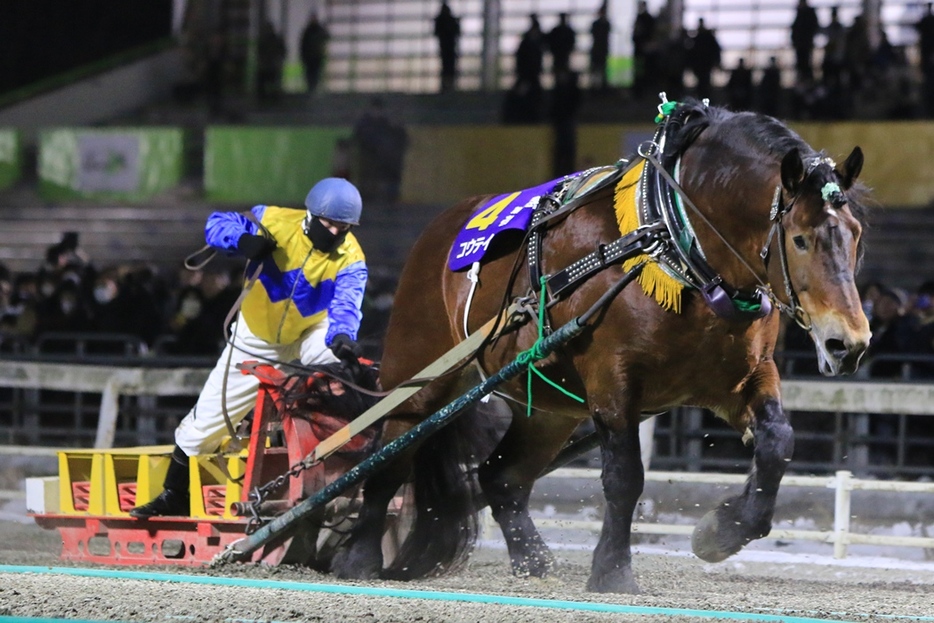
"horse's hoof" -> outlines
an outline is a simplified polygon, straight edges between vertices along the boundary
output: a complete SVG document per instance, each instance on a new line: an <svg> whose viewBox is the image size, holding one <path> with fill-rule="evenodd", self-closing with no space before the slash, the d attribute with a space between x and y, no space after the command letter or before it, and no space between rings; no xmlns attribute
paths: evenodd
<svg viewBox="0 0 934 623"><path fill-rule="evenodd" d="M332 560L330 570L332 575L340 579L349 579L372 580L379 579L381 564L370 561L361 560L359 556L354 556L351 549L342 549L335 554Z"/></svg>
<svg viewBox="0 0 934 623"><path fill-rule="evenodd" d="M696 526L693 532L691 541L694 554L699 558L707 562L720 562L742 549L742 543L734 547L724 545L724 535L720 533L719 519L716 510L707 513Z"/></svg>
<svg viewBox="0 0 934 623"><path fill-rule="evenodd" d="M555 571L557 564L556 560L550 550L546 549L540 549L531 554L512 561L513 574L517 577L524 578L530 577L541 578L549 577Z"/></svg>
<svg viewBox="0 0 934 623"><path fill-rule="evenodd" d="M586 590L590 592L605 593L632 594L640 594L641 590L634 578L631 568L628 567L624 569L616 569L609 573L598 575L591 575L587 584Z"/></svg>

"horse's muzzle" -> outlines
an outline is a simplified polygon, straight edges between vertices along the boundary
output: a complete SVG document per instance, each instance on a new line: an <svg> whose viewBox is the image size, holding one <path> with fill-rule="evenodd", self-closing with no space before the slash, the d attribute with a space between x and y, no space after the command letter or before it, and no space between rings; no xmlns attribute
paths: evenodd
<svg viewBox="0 0 934 623"><path fill-rule="evenodd" d="M853 374L858 368L861 359L868 347L869 339L836 337L830 337L818 342L815 334L819 363L819 368L822 375L830 376Z"/></svg>

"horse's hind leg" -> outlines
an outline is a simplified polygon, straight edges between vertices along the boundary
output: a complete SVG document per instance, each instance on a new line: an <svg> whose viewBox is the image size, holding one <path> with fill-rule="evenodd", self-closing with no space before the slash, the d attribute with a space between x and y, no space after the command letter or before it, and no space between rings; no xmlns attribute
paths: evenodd
<svg viewBox="0 0 934 623"><path fill-rule="evenodd" d="M330 570L337 578L374 579L379 578L383 565L382 541L389 503L407 478L411 468L411 457L408 453L399 457L369 477L364 484L362 505L348 541L333 557Z"/></svg>
<svg viewBox="0 0 934 623"><path fill-rule="evenodd" d="M551 461L579 423L572 419L552 416L545 426L536 419L550 416L546 414L533 414L530 418L513 408L512 423L500 443L485 463L480 466L478 473L479 482L494 517L500 526L507 545L513 572L518 577L545 577L556 567L554 557L538 532L529 514L528 505L532 487L537 477Z"/></svg>
<svg viewBox="0 0 934 623"><path fill-rule="evenodd" d="M794 442L792 428L777 397L765 397L754 407L755 419L755 447L753 468L742 494L726 500L716 509L706 514L697 525L692 536L692 547L695 555L708 562L719 562L736 553L752 540L767 536L770 530L779 485L793 452Z"/></svg>

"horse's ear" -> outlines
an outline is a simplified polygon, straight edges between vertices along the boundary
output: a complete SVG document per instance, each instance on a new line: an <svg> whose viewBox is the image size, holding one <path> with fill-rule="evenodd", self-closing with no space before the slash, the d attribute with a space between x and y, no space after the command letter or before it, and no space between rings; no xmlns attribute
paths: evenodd
<svg viewBox="0 0 934 623"><path fill-rule="evenodd" d="M856 146L843 164L842 171L839 172L842 179L844 190L849 189L854 181L858 176L861 171L864 161L863 153L860 147Z"/></svg>
<svg viewBox="0 0 934 623"><path fill-rule="evenodd" d="M795 193L798 186L803 180L804 172L804 166L797 148L792 148L784 157L781 164L781 179L783 187L790 193Z"/></svg>

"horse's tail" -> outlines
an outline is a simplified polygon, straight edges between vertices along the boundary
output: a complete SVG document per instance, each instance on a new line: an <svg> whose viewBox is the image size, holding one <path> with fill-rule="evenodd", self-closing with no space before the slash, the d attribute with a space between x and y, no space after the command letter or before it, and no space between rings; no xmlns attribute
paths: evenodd
<svg viewBox="0 0 934 623"><path fill-rule="evenodd" d="M476 475L476 466L486 459L495 444L498 432L494 412L486 407L478 409L473 407L450 424L434 433L423 442L415 455L413 480L414 508L404 508L402 512L414 514L413 523L397 554L383 574L385 579L410 580L455 571L465 563L475 544L479 527L478 514L482 507Z"/></svg>

